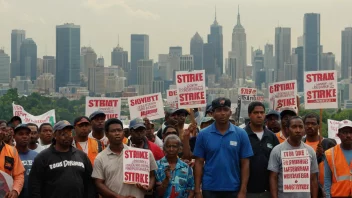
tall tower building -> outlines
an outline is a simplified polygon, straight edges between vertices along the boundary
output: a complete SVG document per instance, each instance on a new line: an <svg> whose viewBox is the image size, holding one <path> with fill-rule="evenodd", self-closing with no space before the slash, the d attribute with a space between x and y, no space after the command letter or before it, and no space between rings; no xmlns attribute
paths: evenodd
<svg viewBox="0 0 352 198"><path fill-rule="evenodd" d="M304 70L307 71L316 71L320 70L320 58L321 54L320 35L320 14L314 13L306 13L304 16L304 37L303 41L304 49L303 47L304 53Z"/></svg>
<svg viewBox="0 0 352 198"><path fill-rule="evenodd" d="M24 76L29 78L32 81L36 80L37 76L37 46L35 42L30 38L26 38L28 39L23 40L20 48L20 76Z"/></svg>
<svg viewBox="0 0 352 198"><path fill-rule="evenodd" d="M320 70L335 70L335 56L332 52L328 52L326 53L322 53L321 61L321 65Z"/></svg>
<svg viewBox="0 0 352 198"><path fill-rule="evenodd" d="M180 71L189 71L194 69L194 59L193 55L182 55L180 58Z"/></svg>
<svg viewBox="0 0 352 198"><path fill-rule="evenodd" d="M75 25L71 23L67 23L65 24L56 26L56 91L58 91L59 87L76 86L80 85L80 25Z"/></svg>
<svg viewBox="0 0 352 198"><path fill-rule="evenodd" d="M137 76L137 81L139 89L139 95L143 95L152 93L153 83L154 78L153 73L153 60L140 60L138 61Z"/></svg>
<svg viewBox="0 0 352 198"><path fill-rule="evenodd" d="M4 83L6 84L10 84L10 57L6 54L4 50L0 49L0 80L0 84Z"/></svg>
<svg viewBox="0 0 352 198"><path fill-rule="evenodd" d="M215 52L214 45L209 43L205 43L203 47L203 68L205 71L206 79L208 79L207 77L210 75L214 75L215 73L215 67L216 63Z"/></svg>
<svg viewBox="0 0 352 198"><path fill-rule="evenodd" d="M25 39L25 30L12 30L11 35L11 78L13 78L16 76L20 76L20 49L22 41Z"/></svg>
<svg viewBox="0 0 352 198"><path fill-rule="evenodd" d="M148 60L149 58L149 36L144 34L132 34L131 37L131 69L129 73L128 82L129 85L137 85L137 75L138 61L141 60Z"/></svg>
<svg viewBox="0 0 352 198"><path fill-rule="evenodd" d="M43 56L43 72L46 73L50 73L54 75L55 77L56 73L56 60L54 56Z"/></svg>
<svg viewBox="0 0 352 198"><path fill-rule="evenodd" d="M274 69L275 67L274 50L274 48L272 44L266 44L264 50L264 66L265 68Z"/></svg>
<svg viewBox="0 0 352 198"><path fill-rule="evenodd" d="M349 68L352 68L352 27L346 27L341 33L341 75L342 73L341 77L344 79L345 79L349 78L352 74L348 72L350 71Z"/></svg>
<svg viewBox="0 0 352 198"><path fill-rule="evenodd" d="M232 37L232 51L235 55L237 68L238 68L238 78L245 79L245 69L247 65L247 50L246 35L245 30L241 23L240 18L239 7L238 10L237 23L235 26L233 30Z"/></svg>
<svg viewBox="0 0 352 198"><path fill-rule="evenodd" d="M194 63L194 69L197 70L202 70L203 68L203 47L204 45L203 40L200 36L198 32L196 32L196 33L192 38L190 44L190 54L193 55Z"/></svg>
<svg viewBox="0 0 352 198"><path fill-rule="evenodd" d="M297 89L298 92L303 92L304 82L304 53L303 46L302 46L294 49L294 52L297 56Z"/></svg>
<svg viewBox="0 0 352 198"><path fill-rule="evenodd" d="M84 77L89 77L89 69L95 67L97 64L97 55L94 50L93 48L89 47L82 47L81 50L81 57L80 68L80 72L86 76Z"/></svg>
<svg viewBox="0 0 352 198"><path fill-rule="evenodd" d="M99 94L104 94L105 92L105 79L104 66L99 65L89 68L88 86L88 90L92 93Z"/></svg>
<svg viewBox="0 0 352 198"><path fill-rule="evenodd" d="M275 70L277 71L276 76L276 81L283 81L284 79L284 65L289 59L291 52L291 30L290 28L280 27L276 27L275 30L275 50L276 66Z"/></svg>
<svg viewBox="0 0 352 198"><path fill-rule="evenodd" d="M123 50L123 48L118 45L117 44L117 48L116 46L111 53L111 65L120 66L126 72L128 72L130 69L128 63L128 52Z"/></svg>
<svg viewBox="0 0 352 198"><path fill-rule="evenodd" d="M215 72L217 82L218 81L223 73L223 39L222 26L217 22L217 18L216 11L215 9L215 18L213 23L210 27L210 34L208 34L208 42L209 44L213 44L214 48L216 65Z"/></svg>
<svg viewBox="0 0 352 198"><path fill-rule="evenodd" d="M180 57L182 54L182 47L180 46L173 46L169 47L169 53L170 55Z"/></svg>

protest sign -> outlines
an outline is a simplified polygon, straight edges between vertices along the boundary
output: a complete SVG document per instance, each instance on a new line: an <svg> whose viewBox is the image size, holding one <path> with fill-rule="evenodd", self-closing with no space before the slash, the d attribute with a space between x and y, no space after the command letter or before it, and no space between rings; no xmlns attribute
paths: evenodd
<svg viewBox="0 0 352 198"><path fill-rule="evenodd" d="M123 182L129 184L138 184L145 185L149 186L150 161L150 151L145 149L133 148L131 146L131 148L123 150L123 173L124 177Z"/></svg>
<svg viewBox="0 0 352 198"><path fill-rule="evenodd" d="M37 125L38 127L42 124L45 123L49 123L53 126L56 123L55 110L53 109L41 115L35 116L25 111L23 107L21 105L17 105L13 103L12 102L13 110L13 116L19 116L24 124L29 123L33 123Z"/></svg>
<svg viewBox="0 0 352 198"><path fill-rule="evenodd" d="M270 84L268 89L269 91L269 105L270 109L275 109L274 105L276 97L277 98L295 98L296 104L297 104L296 98L297 94L297 81L295 80L291 80L289 81L284 81L271 84Z"/></svg>
<svg viewBox="0 0 352 198"><path fill-rule="evenodd" d="M248 107L251 102L256 101L257 97L257 89L255 88L248 88L242 87L238 89L238 95L241 103L240 106L240 112L239 117L242 118L248 118Z"/></svg>
<svg viewBox="0 0 352 198"><path fill-rule="evenodd" d="M187 109L188 108L195 108L202 107L206 106L206 98L205 75L205 71L203 70L197 70L193 71L176 71L176 84L178 96L178 107Z"/></svg>
<svg viewBox="0 0 352 198"><path fill-rule="evenodd" d="M304 73L304 81L305 109L337 108L338 107L337 92L337 74L335 70L328 70L324 71L313 71Z"/></svg>
<svg viewBox="0 0 352 198"><path fill-rule="evenodd" d="M309 154L307 149L296 149L292 150L287 150L281 151L282 166L283 172L283 192L310 192L310 159Z"/></svg>
<svg viewBox="0 0 352 198"><path fill-rule="evenodd" d="M97 111L101 111L105 113L106 115L106 120L112 118L119 118L120 116L121 106L121 102L120 98L97 97L96 97L86 97L86 104L85 113L88 118L93 112Z"/></svg>
<svg viewBox="0 0 352 198"><path fill-rule="evenodd" d="M12 176L3 171L0 170L0 197L5 197L5 195L13 190L12 188L13 186L13 180Z"/></svg>
<svg viewBox="0 0 352 198"><path fill-rule="evenodd" d="M297 97L288 97L284 98L275 98L274 109L276 111L281 112L283 109L288 108L295 110L296 113L298 113L297 101Z"/></svg>
<svg viewBox="0 0 352 198"><path fill-rule="evenodd" d="M129 96L128 101L130 113L130 119L139 118L144 118L146 117L150 119L148 120L153 120L161 118L164 118L164 114L163 103L161 93L157 93L155 94L144 95L140 96L130 97Z"/></svg>
<svg viewBox="0 0 352 198"><path fill-rule="evenodd" d="M170 89L166 91L167 93L167 102L170 106L172 108L178 108L178 100L177 89Z"/></svg>
<svg viewBox="0 0 352 198"><path fill-rule="evenodd" d="M265 100L264 101L264 96L256 96L256 101L258 101L263 103Z"/></svg>
<svg viewBox="0 0 352 198"><path fill-rule="evenodd" d="M337 143L338 144L342 143L341 142L340 138L337 135L338 131L339 121L329 119L327 120L328 122L328 138L335 139L335 140Z"/></svg>

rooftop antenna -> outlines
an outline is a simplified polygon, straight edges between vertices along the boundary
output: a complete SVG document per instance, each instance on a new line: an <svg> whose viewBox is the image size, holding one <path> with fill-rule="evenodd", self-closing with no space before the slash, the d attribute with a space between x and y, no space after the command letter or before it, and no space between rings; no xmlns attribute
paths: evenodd
<svg viewBox="0 0 352 198"><path fill-rule="evenodd" d="M118 35L118 47L119 45L119 33Z"/></svg>

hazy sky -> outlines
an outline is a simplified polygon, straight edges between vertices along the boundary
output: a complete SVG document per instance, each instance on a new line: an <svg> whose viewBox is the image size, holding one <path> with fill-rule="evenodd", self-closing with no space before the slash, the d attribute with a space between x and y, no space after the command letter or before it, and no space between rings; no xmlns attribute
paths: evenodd
<svg viewBox="0 0 352 198"><path fill-rule="evenodd" d="M217 16L219 24L223 26L224 50L225 59L231 47L231 37L233 28L236 22L237 12L237 5L240 5L241 21L246 30L247 38L248 59L250 59L250 46L263 49L266 43L274 43L274 29L279 25L283 27L291 27L292 48L297 46L297 37L303 34L303 19L304 13L313 12L321 14L321 43L324 47L324 52L333 52L336 56L336 60L340 61L341 41L341 30L352 25L352 0L222 0L0 0L0 47L4 47L6 52L10 55L10 37L12 29L26 29L26 38L32 38L38 45L38 57L45 55L55 55L55 26L61 24L69 22L81 25L81 46L91 46L97 54L104 57L106 66L111 63L110 53L117 44L119 34L121 46L130 53L130 34L137 33L149 34L150 40L150 58L157 62L158 54L168 53L169 46L183 46L183 54L189 54L190 40L197 30L205 42L210 31L210 26L214 20L214 7L217 6Z"/></svg>

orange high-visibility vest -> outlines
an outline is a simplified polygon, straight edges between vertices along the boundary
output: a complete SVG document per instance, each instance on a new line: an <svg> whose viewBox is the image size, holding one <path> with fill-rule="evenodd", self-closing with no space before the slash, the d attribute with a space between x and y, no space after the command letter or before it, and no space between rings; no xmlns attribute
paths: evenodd
<svg viewBox="0 0 352 198"><path fill-rule="evenodd" d="M89 160L90 160L92 165L94 165L94 161L99 152L102 150L102 145L99 146L99 145L98 141L92 138L88 138L87 147L88 145L88 155L87 153ZM83 151L83 149L78 142L77 144L76 142L76 148L82 151Z"/></svg>
<svg viewBox="0 0 352 198"><path fill-rule="evenodd" d="M338 145L326 151L325 153L328 164L332 174L331 196L332 197L350 197L352 194L352 183L351 178L352 180L351 170L349 164L348 164L341 148L340 145Z"/></svg>

